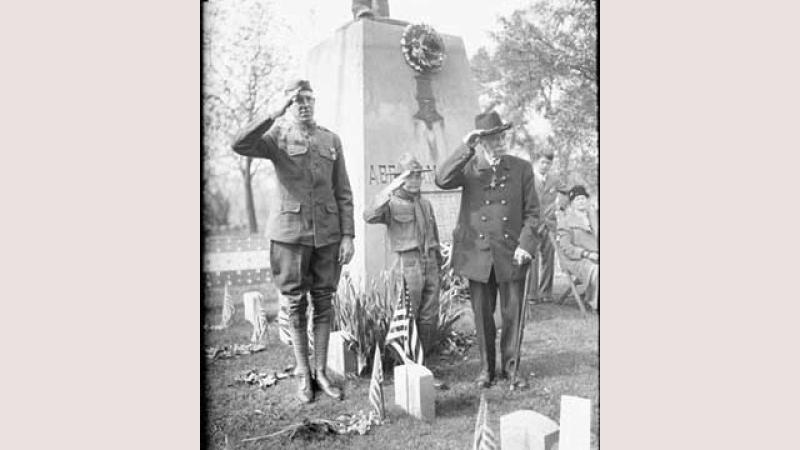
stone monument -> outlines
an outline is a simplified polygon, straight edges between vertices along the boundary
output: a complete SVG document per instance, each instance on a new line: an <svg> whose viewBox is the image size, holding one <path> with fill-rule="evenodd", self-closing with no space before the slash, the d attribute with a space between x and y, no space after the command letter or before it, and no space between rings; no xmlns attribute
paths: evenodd
<svg viewBox="0 0 800 450"><path fill-rule="evenodd" d="M440 34L428 25L411 24L388 17L388 1L354 1L354 11L361 4L371 4L373 10L336 30L332 36L309 51L306 63L306 75L314 87L317 100L316 117L319 123L340 135L354 197L356 232L354 259L347 268L354 277L376 274L392 263L384 227L367 225L362 217L365 206L371 203L376 193L393 179L399 154L407 151L417 156L424 166L435 169L458 145L465 134L473 129L475 115L479 112L476 90L462 38ZM457 219L460 191L441 191L434 185L434 172L427 172L423 177L422 193L434 204L441 240L449 243Z"/></svg>

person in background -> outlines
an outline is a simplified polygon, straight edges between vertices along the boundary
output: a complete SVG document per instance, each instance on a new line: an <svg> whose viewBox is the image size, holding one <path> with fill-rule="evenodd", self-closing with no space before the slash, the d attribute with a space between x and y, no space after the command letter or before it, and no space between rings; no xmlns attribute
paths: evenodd
<svg viewBox="0 0 800 450"><path fill-rule="evenodd" d="M530 267L530 281L529 289L526 293L526 300L537 302L552 302L552 295L555 266L555 255L554 238L557 224L556 215L560 207L559 199L563 196L564 184L559 177L550 173L554 157L554 152L548 148L536 153L532 163L536 189L539 198L541 219L539 233L540 241L534 263Z"/></svg>
<svg viewBox="0 0 800 450"><path fill-rule="evenodd" d="M564 256L561 261L562 268L578 278L579 282L587 286L586 298L590 306L597 311L599 307L599 248L598 217L595 209L590 206L586 189L581 185L577 185L569 191L569 205L562 216L560 215L557 228L559 248Z"/></svg>
<svg viewBox="0 0 800 450"><path fill-rule="evenodd" d="M279 185L278 211L274 214L268 232L270 239L270 264L275 284L287 301L298 382L297 397L305 403L313 402L315 390L320 390L332 398L342 400L342 392L327 378L325 370L332 315L332 296L337 288L342 265L349 263L354 253L353 199L340 139L334 132L316 124L314 118L315 96L308 80L296 80L289 84L273 110L265 118L254 121L234 139L233 150L243 156L271 159ZM307 292L313 303L313 321L315 368L312 374L308 358L307 309ZM291 108L290 121L280 124L274 122Z"/></svg>

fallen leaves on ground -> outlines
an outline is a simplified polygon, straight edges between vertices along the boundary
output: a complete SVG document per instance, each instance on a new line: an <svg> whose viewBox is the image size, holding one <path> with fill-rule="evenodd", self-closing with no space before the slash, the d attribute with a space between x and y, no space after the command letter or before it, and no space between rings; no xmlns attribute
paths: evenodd
<svg viewBox="0 0 800 450"><path fill-rule="evenodd" d="M294 376L293 370L295 366L287 366L283 371L279 372L273 370L266 372L260 372L255 369L251 369L240 374L234 378L234 382L253 386L257 386L261 389L265 389L274 386L279 380Z"/></svg>
<svg viewBox="0 0 800 450"><path fill-rule="evenodd" d="M452 331L449 336L448 336L442 340L440 353L444 356L457 356L464 357L472 346L475 344L476 338L474 334L467 335L467 334Z"/></svg>
<svg viewBox="0 0 800 450"><path fill-rule="evenodd" d="M261 351L265 349L267 345L250 343L248 344L235 344L218 347L214 346L205 348L206 356L210 362L219 359L228 359L242 355L247 355Z"/></svg>
<svg viewBox="0 0 800 450"><path fill-rule="evenodd" d="M257 441L279 436L289 432L289 439L292 440L298 437L308 441L315 440L321 440L330 435L365 435L375 426L382 425L385 421L382 422L372 410L367 413L360 411L355 414L345 414L338 416L333 420L323 419L311 419L305 418L302 422L290 425L276 432L266 435L243 439L242 442Z"/></svg>

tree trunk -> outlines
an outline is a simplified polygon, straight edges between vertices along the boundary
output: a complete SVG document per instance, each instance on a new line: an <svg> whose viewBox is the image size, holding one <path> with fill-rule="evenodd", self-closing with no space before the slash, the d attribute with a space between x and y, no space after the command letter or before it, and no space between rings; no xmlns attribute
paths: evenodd
<svg viewBox="0 0 800 450"><path fill-rule="evenodd" d="M246 156L246 161L242 172L244 183L245 196L249 230L251 234L258 234L258 227L254 204L252 185L252 171L251 173L252 158Z"/></svg>

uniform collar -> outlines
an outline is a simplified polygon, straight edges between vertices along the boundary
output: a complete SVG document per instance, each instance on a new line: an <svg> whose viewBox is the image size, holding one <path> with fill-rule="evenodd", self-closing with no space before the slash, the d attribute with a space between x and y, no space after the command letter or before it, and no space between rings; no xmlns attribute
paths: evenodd
<svg viewBox="0 0 800 450"><path fill-rule="evenodd" d="M299 131L303 133L312 134L316 131L318 127L316 121L312 121L308 126L298 120L293 121L293 126Z"/></svg>
<svg viewBox="0 0 800 450"><path fill-rule="evenodd" d="M477 165L477 170L487 170L491 168L491 166L485 156L484 152L478 152ZM502 154L499 159L498 165L507 170L509 169L508 154Z"/></svg>

